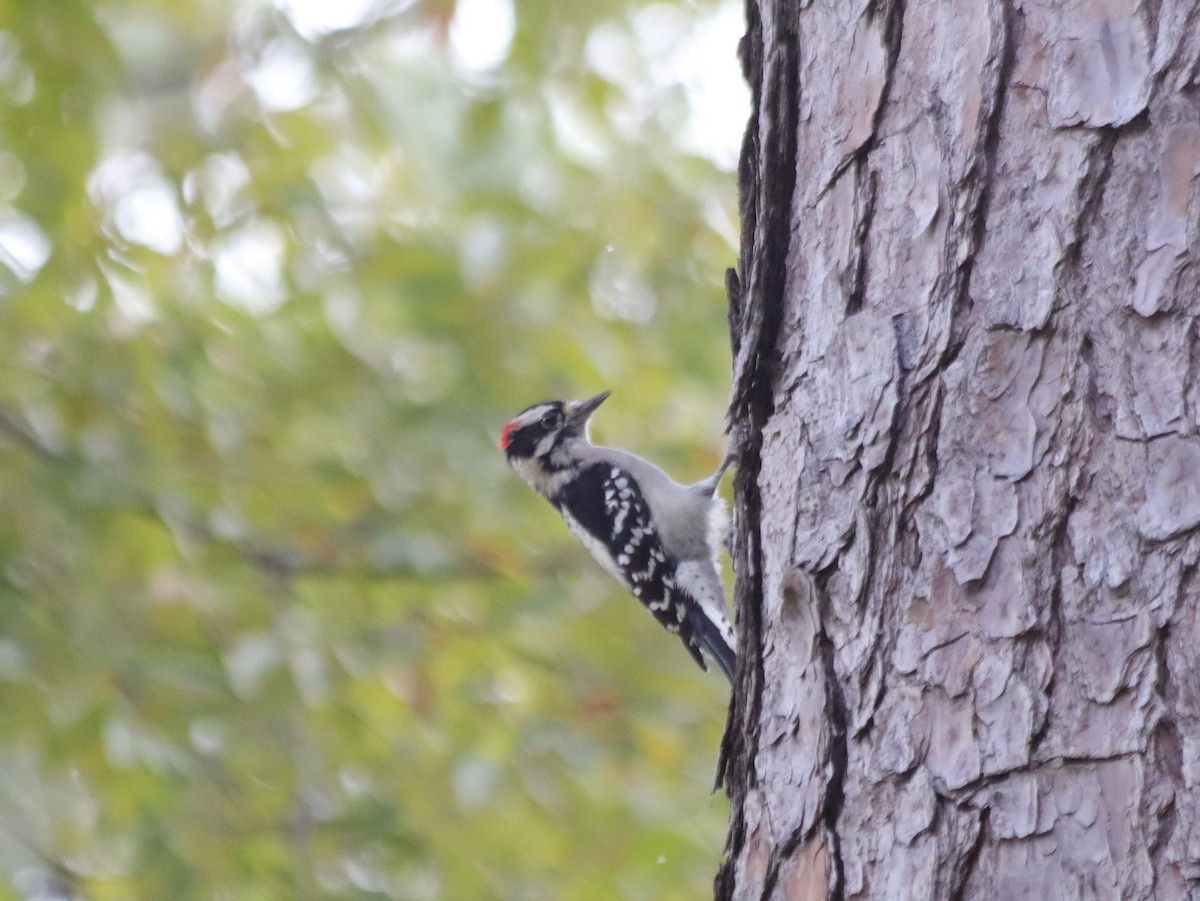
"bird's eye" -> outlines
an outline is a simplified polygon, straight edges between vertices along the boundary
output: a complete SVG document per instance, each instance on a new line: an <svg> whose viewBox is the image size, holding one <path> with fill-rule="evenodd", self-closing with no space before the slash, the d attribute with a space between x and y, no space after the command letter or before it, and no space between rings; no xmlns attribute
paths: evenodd
<svg viewBox="0 0 1200 901"><path fill-rule="evenodd" d="M556 428L561 422L561 415L558 411L552 410L543 415L540 422L543 427L550 429Z"/></svg>

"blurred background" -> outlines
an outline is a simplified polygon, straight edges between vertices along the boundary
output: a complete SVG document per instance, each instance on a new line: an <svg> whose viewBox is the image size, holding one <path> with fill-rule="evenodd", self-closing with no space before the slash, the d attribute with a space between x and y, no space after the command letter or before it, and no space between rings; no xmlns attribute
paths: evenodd
<svg viewBox="0 0 1200 901"><path fill-rule="evenodd" d="M719 673L706 675L576 544L551 508L508 472L494 442L506 419L535 400L612 390L593 435L649 455L683 481L703 478L721 461L729 354L721 273L736 260L735 159L749 105L735 57L743 26L740 2L641 3L636 0L110 0L0 0L0 899L690 899L708 896L723 844L727 802L710 794L728 690Z"/></svg>

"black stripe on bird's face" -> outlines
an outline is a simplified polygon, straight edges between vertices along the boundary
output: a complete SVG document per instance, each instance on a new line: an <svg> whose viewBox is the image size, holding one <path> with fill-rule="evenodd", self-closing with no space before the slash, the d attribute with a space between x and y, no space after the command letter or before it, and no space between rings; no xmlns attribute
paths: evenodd
<svg viewBox="0 0 1200 901"><path fill-rule="evenodd" d="M563 401L553 400L533 405L520 413L503 428L498 444L509 459L543 456L550 452L563 431L566 420L566 405Z"/></svg>
<svg viewBox="0 0 1200 901"><path fill-rule="evenodd" d="M585 400L567 402L552 400L533 405L522 412L505 426L498 442L500 448L505 451L509 461L545 457L566 439L581 436L585 438L590 417L609 395L608 390Z"/></svg>

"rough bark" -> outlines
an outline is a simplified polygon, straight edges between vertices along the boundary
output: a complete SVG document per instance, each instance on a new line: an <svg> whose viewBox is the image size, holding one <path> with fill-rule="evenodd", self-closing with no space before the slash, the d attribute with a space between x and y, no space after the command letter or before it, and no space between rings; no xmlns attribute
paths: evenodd
<svg viewBox="0 0 1200 901"><path fill-rule="evenodd" d="M715 884L718 899L1200 898L1200 340L1200 269L1195 258L1200 214L1200 0L1037 0L1025 3L749 0L743 63L756 105L741 159L743 251L730 291L735 367L730 419L740 452L735 553L741 661L722 757L721 775L733 801L726 858Z"/></svg>

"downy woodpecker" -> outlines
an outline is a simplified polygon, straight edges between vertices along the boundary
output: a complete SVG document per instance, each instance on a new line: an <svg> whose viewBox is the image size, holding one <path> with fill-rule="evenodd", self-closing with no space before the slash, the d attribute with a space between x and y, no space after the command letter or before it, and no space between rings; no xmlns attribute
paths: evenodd
<svg viewBox="0 0 1200 901"><path fill-rule="evenodd" d="M724 506L715 491L731 457L710 478L692 485L680 485L652 463L628 452L591 444L588 433L589 418L608 396L607 391L588 399L571 402L548 400L525 409L504 427L498 442L515 472L552 504L593 557L653 614L668 631L677 633L690 654L704 670L706 657L713 659L732 683L735 660L735 634L727 618L718 555L728 525Z"/></svg>

